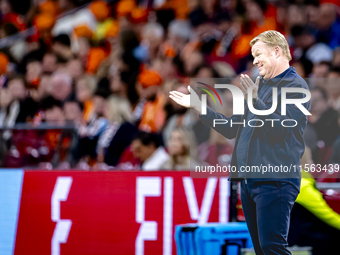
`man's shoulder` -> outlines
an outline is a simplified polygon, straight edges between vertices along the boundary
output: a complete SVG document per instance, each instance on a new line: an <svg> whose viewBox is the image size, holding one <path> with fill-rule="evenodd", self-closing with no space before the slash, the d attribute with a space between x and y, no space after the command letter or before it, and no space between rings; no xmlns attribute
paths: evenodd
<svg viewBox="0 0 340 255"><path fill-rule="evenodd" d="M289 87L304 88L309 90L309 87L305 79L303 78L297 74L294 68L292 68L282 80L284 81L284 87Z"/></svg>

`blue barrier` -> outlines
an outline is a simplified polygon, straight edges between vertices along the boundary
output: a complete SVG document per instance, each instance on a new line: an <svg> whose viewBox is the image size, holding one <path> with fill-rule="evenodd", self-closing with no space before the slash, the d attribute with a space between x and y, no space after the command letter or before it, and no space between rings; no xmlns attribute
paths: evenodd
<svg viewBox="0 0 340 255"><path fill-rule="evenodd" d="M234 255L241 254L241 248L249 248L253 247L246 223L238 223L234 222L232 223L209 223L202 225L193 224L177 225L175 231L175 238L178 255L194 255L217 254L225 255L223 254Z"/></svg>
<svg viewBox="0 0 340 255"><path fill-rule="evenodd" d="M24 172L22 169L16 169L12 170L8 169L0 169L0 255L9 255L14 254L15 238L16 237L17 225L19 214L20 203Z"/></svg>

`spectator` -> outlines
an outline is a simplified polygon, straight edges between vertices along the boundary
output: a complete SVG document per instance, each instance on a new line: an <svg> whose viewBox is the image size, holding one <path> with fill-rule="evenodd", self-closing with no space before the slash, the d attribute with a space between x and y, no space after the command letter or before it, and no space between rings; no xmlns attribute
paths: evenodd
<svg viewBox="0 0 340 255"><path fill-rule="evenodd" d="M42 73L42 66L40 61L33 59L29 61L28 62L26 66L26 72L25 77L26 83L30 86L32 86L37 88L39 85L39 80Z"/></svg>
<svg viewBox="0 0 340 255"><path fill-rule="evenodd" d="M65 60L67 60L71 58L72 57L71 42L69 36L66 34L61 34L53 38L53 42L52 47L54 53L59 57Z"/></svg>
<svg viewBox="0 0 340 255"><path fill-rule="evenodd" d="M52 94L52 95L56 100L65 101L72 91L72 80L71 76L67 73L61 72L56 72L58 73L54 73L51 79L52 89L51 88Z"/></svg>
<svg viewBox="0 0 340 255"><path fill-rule="evenodd" d="M196 164L197 166L195 151L194 139L190 139L190 133L184 128L177 127L172 133L171 140L170 138L168 149L169 155L169 159L163 163L160 169L175 170L188 170L192 169Z"/></svg>
<svg viewBox="0 0 340 255"><path fill-rule="evenodd" d="M181 127L190 128L191 122L193 121L193 117L189 110L186 108L174 103L173 101L169 101L172 106L174 110L174 115L171 116L167 122L167 124L164 129L163 132L163 137L165 145L168 146L171 138L172 134L176 128ZM186 86L182 85L180 85L176 90L182 93L188 94L188 91Z"/></svg>
<svg viewBox="0 0 340 255"><path fill-rule="evenodd" d="M84 110L84 115L83 117L86 122L89 122L93 116L94 112L93 101L93 95L96 89L96 81L94 77L88 76L82 76L77 80L76 85L76 96L77 100L83 104Z"/></svg>
<svg viewBox="0 0 340 255"><path fill-rule="evenodd" d="M21 100L25 99L26 95L25 83L23 77L21 76L16 76L14 77L9 79L8 84L8 90L14 100Z"/></svg>
<svg viewBox="0 0 340 255"><path fill-rule="evenodd" d="M152 133L148 133L140 131L137 136L133 141L131 145L131 149L135 158L139 159L141 162L141 170L150 171L155 170L159 170L164 163L169 159L169 156L163 147L161 146L159 138L156 134Z"/></svg>
<svg viewBox="0 0 340 255"><path fill-rule="evenodd" d="M305 58L309 60L314 64L316 64L322 61L331 61L333 56L332 50L327 44L316 41L312 28L307 26L295 26L291 29L291 33L294 39L294 45L295 49L294 53L295 57L300 58Z"/></svg>
<svg viewBox="0 0 340 255"><path fill-rule="evenodd" d="M242 58L246 57L249 53L249 44L252 38L265 31L270 30L277 30L277 23L270 6L267 5L266 1L260 0L251 0L242 2L246 19L242 26L241 31L238 31L243 35L237 40L235 40L233 48L233 54L238 58Z"/></svg>
<svg viewBox="0 0 340 255"><path fill-rule="evenodd" d="M22 122L21 123L31 120L35 114L37 110L38 104L30 97L28 97L27 91L25 86L25 82L22 76L18 75L13 77L9 79L8 84L8 90L11 96L12 100L11 104L8 108L8 113L6 119L7 126L12 126L16 123Z"/></svg>
<svg viewBox="0 0 340 255"><path fill-rule="evenodd" d="M162 92L160 85L161 86L163 82L161 77L155 71L145 70L139 75L138 80L137 88L140 92L141 98L147 101L144 106L143 112L139 126L139 128L145 131L152 132L159 132L163 126L165 121L165 115L164 108L165 100L165 96Z"/></svg>
<svg viewBox="0 0 340 255"><path fill-rule="evenodd" d="M55 125L61 125L65 124L65 118L64 113L62 107L62 102L50 96L49 96L45 98L41 101L40 111L41 109L43 113L43 121L48 124Z"/></svg>
<svg viewBox="0 0 340 255"><path fill-rule="evenodd" d="M196 51L195 51L186 58L184 60L184 68L186 76L192 77L196 68L197 68L204 63L204 59L202 54L200 52Z"/></svg>
<svg viewBox="0 0 340 255"><path fill-rule="evenodd" d="M326 91L320 87L316 87L311 90L311 116L309 116L309 123L315 130L317 134L318 140L322 141L323 144L319 144L319 148L323 148L327 152L335 139L339 134L338 118L338 114L335 110L328 106L327 101L328 100ZM325 153L322 155L319 154L319 157L315 160L317 163L321 163L327 160Z"/></svg>
<svg viewBox="0 0 340 255"><path fill-rule="evenodd" d="M325 3L320 5L319 13L319 17L317 25L318 28L317 33L317 39L319 42L323 42L327 44L333 49L334 49L340 46L340 36L338 32L340 28L340 21L338 20L337 19L337 15L336 11L337 7L335 4L329 3Z"/></svg>
<svg viewBox="0 0 340 255"><path fill-rule="evenodd" d="M141 36L142 40L141 41L140 46L134 49L134 53L135 57L141 61L147 61L145 60L155 59L159 54L160 45L161 45L164 35L164 30L162 26L160 24L156 23L149 23L144 26L141 32Z"/></svg>
<svg viewBox="0 0 340 255"><path fill-rule="evenodd" d="M105 163L110 166L116 166L121 155L125 148L130 144L136 133L137 128L131 124L132 118L131 107L129 103L126 99L115 96L110 96L106 101L104 109L104 114L105 118L110 122L106 129L99 138L97 146L97 162L100 163L106 162Z"/></svg>
<svg viewBox="0 0 340 255"><path fill-rule="evenodd" d="M79 135L79 139L75 155L76 159L81 161L82 168L88 169L95 164L97 157L96 147L99 138L109 125L109 121L104 117L104 109L105 101L110 93L108 89L108 82L106 88L104 84L99 81L98 87L94 94L93 101L93 106L94 112L92 117L87 125L80 125L78 131Z"/></svg>
<svg viewBox="0 0 340 255"><path fill-rule="evenodd" d="M47 52L44 56L42 60L42 72L46 74L51 74L56 70L57 66L57 56L52 52Z"/></svg>
<svg viewBox="0 0 340 255"><path fill-rule="evenodd" d="M72 152L72 133L68 132L64 132L58 128L45 131L45 133L39 133L39 137L43 140L43 144L47 145L39 148L41 152L41 158L42 162L40 163L39 168L44 169L50 169L54 168L65 169L69 169L73 163ZM43 99L41 103L40 109L43 116L43 120L47 125L52 126L64 126L66 123L64 112L62 106L62 102L50 96Z"/></svg>
<svg viewBox="0 0 340 255"><path fill-rule="evenodd" d="M191 37L192 30L189 22L182 20L174 20L169 24L168 31L169 29L168 36L169 46L173 48L173 49L177 54L181 53L184 48L189 41Z"/></svg>
<svg viewBox="0 0 340 255"><path fill-rule="evenodd" d="M331 107L337 111L339 111L340 109L340 88L339 84L340 72L340 67L333 67L330 71L328 76L327 85L327 89L329 100L328 102Z"/></svg>
<svg viewBox="0 0 340 255"><path fill-rule="evenodd" d="M22 31L26 29L26 25L20 15L14 11L14 7L11 2L12 1L6 0L2 0L1 3L0 7L2 15L1 19L4 24L12 23L16 26L18 30Z"/></svg>
<svg viewBox="0 0 340 255"><path fill-rule="evenodd" d="M71 124L80 125L82 122L83 118L82 114L83 110L83 105L74 99L71 98L66 101L63 106L64 114L66 123L73 125Z"/></svg>
<svg viewBox="0 0 340 255"><path fill-rule="evenodd" d="M84 67L80 59L78 58L74 58L70 60L69 60L67 64L67 68L71 77L75 80L76 80L81 77L84 73Z"/></svg>
<svg viewBox="0 0 340 255"><path fill-rule="evenodd" d="M330 70L331 68L331 63L327 61L321 61L321 62L314 65L313 68L311 76L312 85L310 86L313 87L318 86L324 88L322 89L327 89L325 85L328 83L326 81L325 83L325 78L327 78Z"/></svg>
<svg viewBox="0 0 340 255"><path fill-rule="evenodd" d="M291 28L295 26L302 26L306 24L307 15L306 10L304 7L297 4L292 4L287 6L286 7L286 15L285 19L286 25L286 31L290 32Z"/></svg>
<svg viewBox="0 0 340 255"><path fill-rule="evenodd" d="M293 64L293 66L296 70L296 71L300 76L304 78L308 78L312 71L313 67L313 63L310 61L304 58L303 58Z"/></svg>

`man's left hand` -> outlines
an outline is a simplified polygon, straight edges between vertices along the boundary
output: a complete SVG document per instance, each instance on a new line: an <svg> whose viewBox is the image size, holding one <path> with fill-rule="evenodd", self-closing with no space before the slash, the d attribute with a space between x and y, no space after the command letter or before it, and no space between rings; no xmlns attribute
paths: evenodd
<svg viewBox="0 0 340 255"><path fill-rule="evenodd" d="M248 101L248 94L249 88L250 88L252 92L252 97L250 98L257 98L257 94L259 85L260 77L258 76L255 82L255 84L248 75L241 74L240 81L240 87L243 93L246 100Z"/></svg>

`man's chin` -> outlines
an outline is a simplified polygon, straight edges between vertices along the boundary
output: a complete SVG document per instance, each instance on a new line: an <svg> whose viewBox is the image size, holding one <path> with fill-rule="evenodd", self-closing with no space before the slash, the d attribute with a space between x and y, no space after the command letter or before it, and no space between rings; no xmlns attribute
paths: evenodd
<svg viewBox="0 0 340 255"><path fill-rule="evenodd" d="M266 79L266 74L263 72L259 72L259 74L262 78Z"/></svg>

